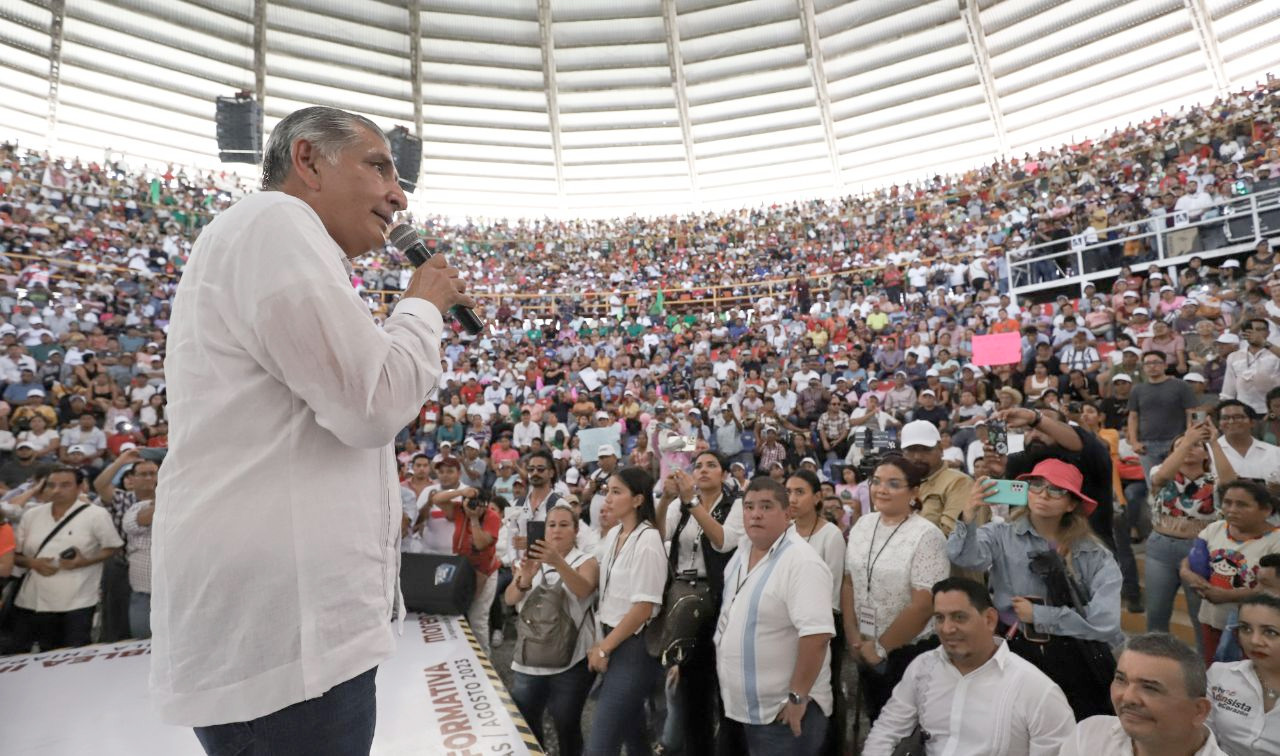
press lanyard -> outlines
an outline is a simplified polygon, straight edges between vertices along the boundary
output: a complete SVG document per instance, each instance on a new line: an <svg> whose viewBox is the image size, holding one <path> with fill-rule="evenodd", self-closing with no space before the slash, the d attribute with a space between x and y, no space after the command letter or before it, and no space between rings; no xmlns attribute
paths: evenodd
<svg viewBox="0 0 1280 756"><path fill-rule="evenodd" d="M608 568L604 573L601 587L599 595L602 602L607 594L607 587L611 579L614 566L622 557L628 547L638 540L638 537L648 526L642 523L635 528L622 545L615 553L608 563Z"/></svg>
<svg viewBox="0 0 1280 756"><path fill-rule="evenodd" d="M873 537L869 540L867 557L868 563L866 569L866 581L868 596L870 595L870 589L875 565L887 546L894 536L906 521L905 519L894 528L876 553L873 559L871 553L874 544L874 540L877 533L880 519L877 517L873 531Z"/></svg>

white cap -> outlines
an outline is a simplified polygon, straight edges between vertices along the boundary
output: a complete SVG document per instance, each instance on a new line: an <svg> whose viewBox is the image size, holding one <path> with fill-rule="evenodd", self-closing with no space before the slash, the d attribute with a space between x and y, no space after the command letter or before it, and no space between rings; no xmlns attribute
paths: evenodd
<svg viewBox="0 0 1280 756"><path fill-rule="evenodd" d="M479 450L481 449L481 445L476 439L472 438L467 438L464 443L464 447Z"/></svg>
<svg viewBox="0 0 1280 756"><path fill-rule="evenodd" d="M1230 333L1224 333L1215 339L1216 343L1233 345L1237 345L1240 343L1240 339L1238 335Z"/></svg>
<svg viewBox="0 0 1280 756"><path fill-rule="evenodd" d="M121 445L119 451L121 453L138 448L136 444L131 442L127 442L122 444Z"/></svg>
<svg viewBox="0 0 1280 756"><path fill-rule="evenodd" d="M1139 297L1138 293L1134 291L1127 291L1122 294L1123 298L1127 298L1131 297L1138 300Z"/></svg>
<svg viewBox="0 0 1280 756"><path fill-rule="evenodd" d="M1133 314L1136 315L1141 314L1146 315L1150 314L1148 309L1144 307L1139 307L1134 309Z"/></svg>
<svg viewBox="0 0 1280 756"><path fill-rule="evenodd" d="M36 388L29 390L27 394L27 398L35 396L42 397L47 396L43 389Z"/></svg>
<svg viewBox="0 0 1280 756"><path fill-rule="evenodd" d="M79 444L74 444L69 446L67 450L67 454L73 454L78 452L85 455L89 454L89 449L85 445Z"/></svg>
<svg viewBox="0 0 1280 756"><path fill-rule="evenodd" d="M603 444L598 447L597 454L598 457L605 456L610 456L617 457L618 455L617 449L611 444Z"/></svg>
<svg viewBox="0 0 1280 756"><path fill-rule="evenodd" d="M936 369L931 368L926 371L926 377L940 377L940 372Z"/></svg>
<svg viewBox="0 0 1280 756"><path fill-rule="evenodd" d="M15 450L25 448L35 450L38 448L34 444L28 441L23 441L16 444Z"/></svg>
<svg viewBox="0 0 1280 756"><path fill-rule="evenodd" d="M931 448L936 447L940 442L940 434L938 429L933 423L923 420L917 420L906 424L903 428L900 436L901 448L906 449L912 446L923 446Z"/></svg>
<svg viewBox="0 0 1280 756"><path fill-rule="evenodd" d="M923 396L927 395L932 396L936 398L935 392L930 389L925 389L924 391L920 392L920 396Z"/></svg>
<svg viewBox="0 0 1280 756"><path fill-rule="evenodd" d="M607 411L601 410L595 413L595 419L609 419L612 417Z"/></svg>
<svg viewBox="0 0 1280 756"><path fill-rule="evenodd" d="M800 462L801 465L808 463L812 464L817 466L817 461L812 457L804 457Z"/></svg>
<svg viewBox="0 0 1280 756"><path fill-rule="evenodd" d="M1160 287L1159 291L1162 293L1165 291L1175 292L1175 288L1169 285L1165 285Z"/></svg>
<svg viewBox="0 0 1280 756"><path fill-rule="evenodd" d="M581 477L581 475L577 468L571 467L565 472L565 482L570 485L578 483Z"/></svg>
<svg viewBox="0 0 1280 756"><path fill-rule="evenodd" d="M1132 384L1133 382L1132 378L1128 374L1124 373L1117 373L1112 379L1112 383L1121 381L1126 382Z"/></svg>
<svg viewBox="0 0 1280 756"><path fill-rule="evenodd" d="M1132 346L1131 347L1127 347L1122 350L1122 353L1131 353L1136 355L1141 358L1142 354L1142 350L1136 347Z"/></svg>
<svg viewBox="0 0 1280 756"><path fill-rule="evenodd" d="M453 442L445 440L439 443L439 448L443 449L443 448L447 447L451 449L453 446Z"/></svg>
<svg viewBox="0 0 1280 756"><path fill-rule="evenodd" d="M1237 268L1241 266L1239 260L1233 259L1229 259L1222 263L1221 267L1226 268Z"/></svg>
<svg viewBox="0 0 1280 756"><path fill-rule="evenodd" d="M1197 372L1189 372L1183 377L1183 381L1205 383L1207 382L1204 376Z"/></svg>

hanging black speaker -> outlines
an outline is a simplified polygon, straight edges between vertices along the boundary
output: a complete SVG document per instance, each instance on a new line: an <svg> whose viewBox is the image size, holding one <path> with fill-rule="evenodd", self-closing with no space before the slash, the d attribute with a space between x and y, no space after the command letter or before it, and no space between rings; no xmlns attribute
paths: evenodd
<svg viewBox="0 0 1280 756"><path fill-rule="evenodd" d="M233 97L216 97L216 133L220 161L225 162L235 162L259 164L262 158L262 134L263 118L261 106L244 91Z"/></svg>
<svg viewBox="0 0 1280 756"><path fill-rule="evenodd" d="M415 190L422 157L422 141L410 133L404 126L398 126L386 133L401 187L410 194Z"/></svg>

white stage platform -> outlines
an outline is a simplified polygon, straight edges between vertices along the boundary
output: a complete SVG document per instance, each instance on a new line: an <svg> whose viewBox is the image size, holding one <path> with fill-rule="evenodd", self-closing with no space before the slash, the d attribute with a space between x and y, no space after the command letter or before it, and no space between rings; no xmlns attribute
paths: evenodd
<svg viewBox="0 0 1280 756"><path fill-rule="evenodd" d="M190 729L160 724L151 706L147 684L150 658L150 641L138 641L0 658L0 711L4 720L1 752L26 756L66 756L89 753L140 756L201 756L203 752ZM463 618L410 614L394 657L381 665L377 674L377 727L372 753L384 756L407 754L494 754L500 756L542 753L491 665L478 648Z"/></svg>

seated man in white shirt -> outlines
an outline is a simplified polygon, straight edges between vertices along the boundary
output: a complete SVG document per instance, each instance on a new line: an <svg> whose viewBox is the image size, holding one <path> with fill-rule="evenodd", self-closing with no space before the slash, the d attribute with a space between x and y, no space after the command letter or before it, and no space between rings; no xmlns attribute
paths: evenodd
<svg viewBox="0 0 1280 756"><path fill-rule="evenodd" d="M932 587L935 623L942 645L913 660L874 724L862 752L868 756L892 753L899 742L919 727L928 734L929 753L1005 756L1032 754L1055 755L1076 726L1072 711L1060 688L1035 666L1010 651L1004 641L994 635L999 618L985 587L969 578L955 577L938 582Z"/></svg>
<svg viewBox="0 0 1280 756"><path fill-rule="evenodd" d="M834 633L830 571L817 552L796 533L788 517L789 501L785 486L769 477L757 477L748 485L743 504L743 524L751 548L738 548L725 570L725 589L715 636L720 687L727 726L737 722L746 744L736 744L735 752L747 751L751 756L786 753L801 756L816 754L821 750L833 705L828 644Z"/></svg>
<svg viewBox="0 0 1280 756"><path fill-rule="evenodd" d="M1060 751L1061 756L1225 756L1214 735L1205 724L1210 712L1204 663L1199 653L1168 634L1151 633L1130 638L1119 658L1111 690L1113 706L1119 716L1094 715L1079 723Z"/></svg>

